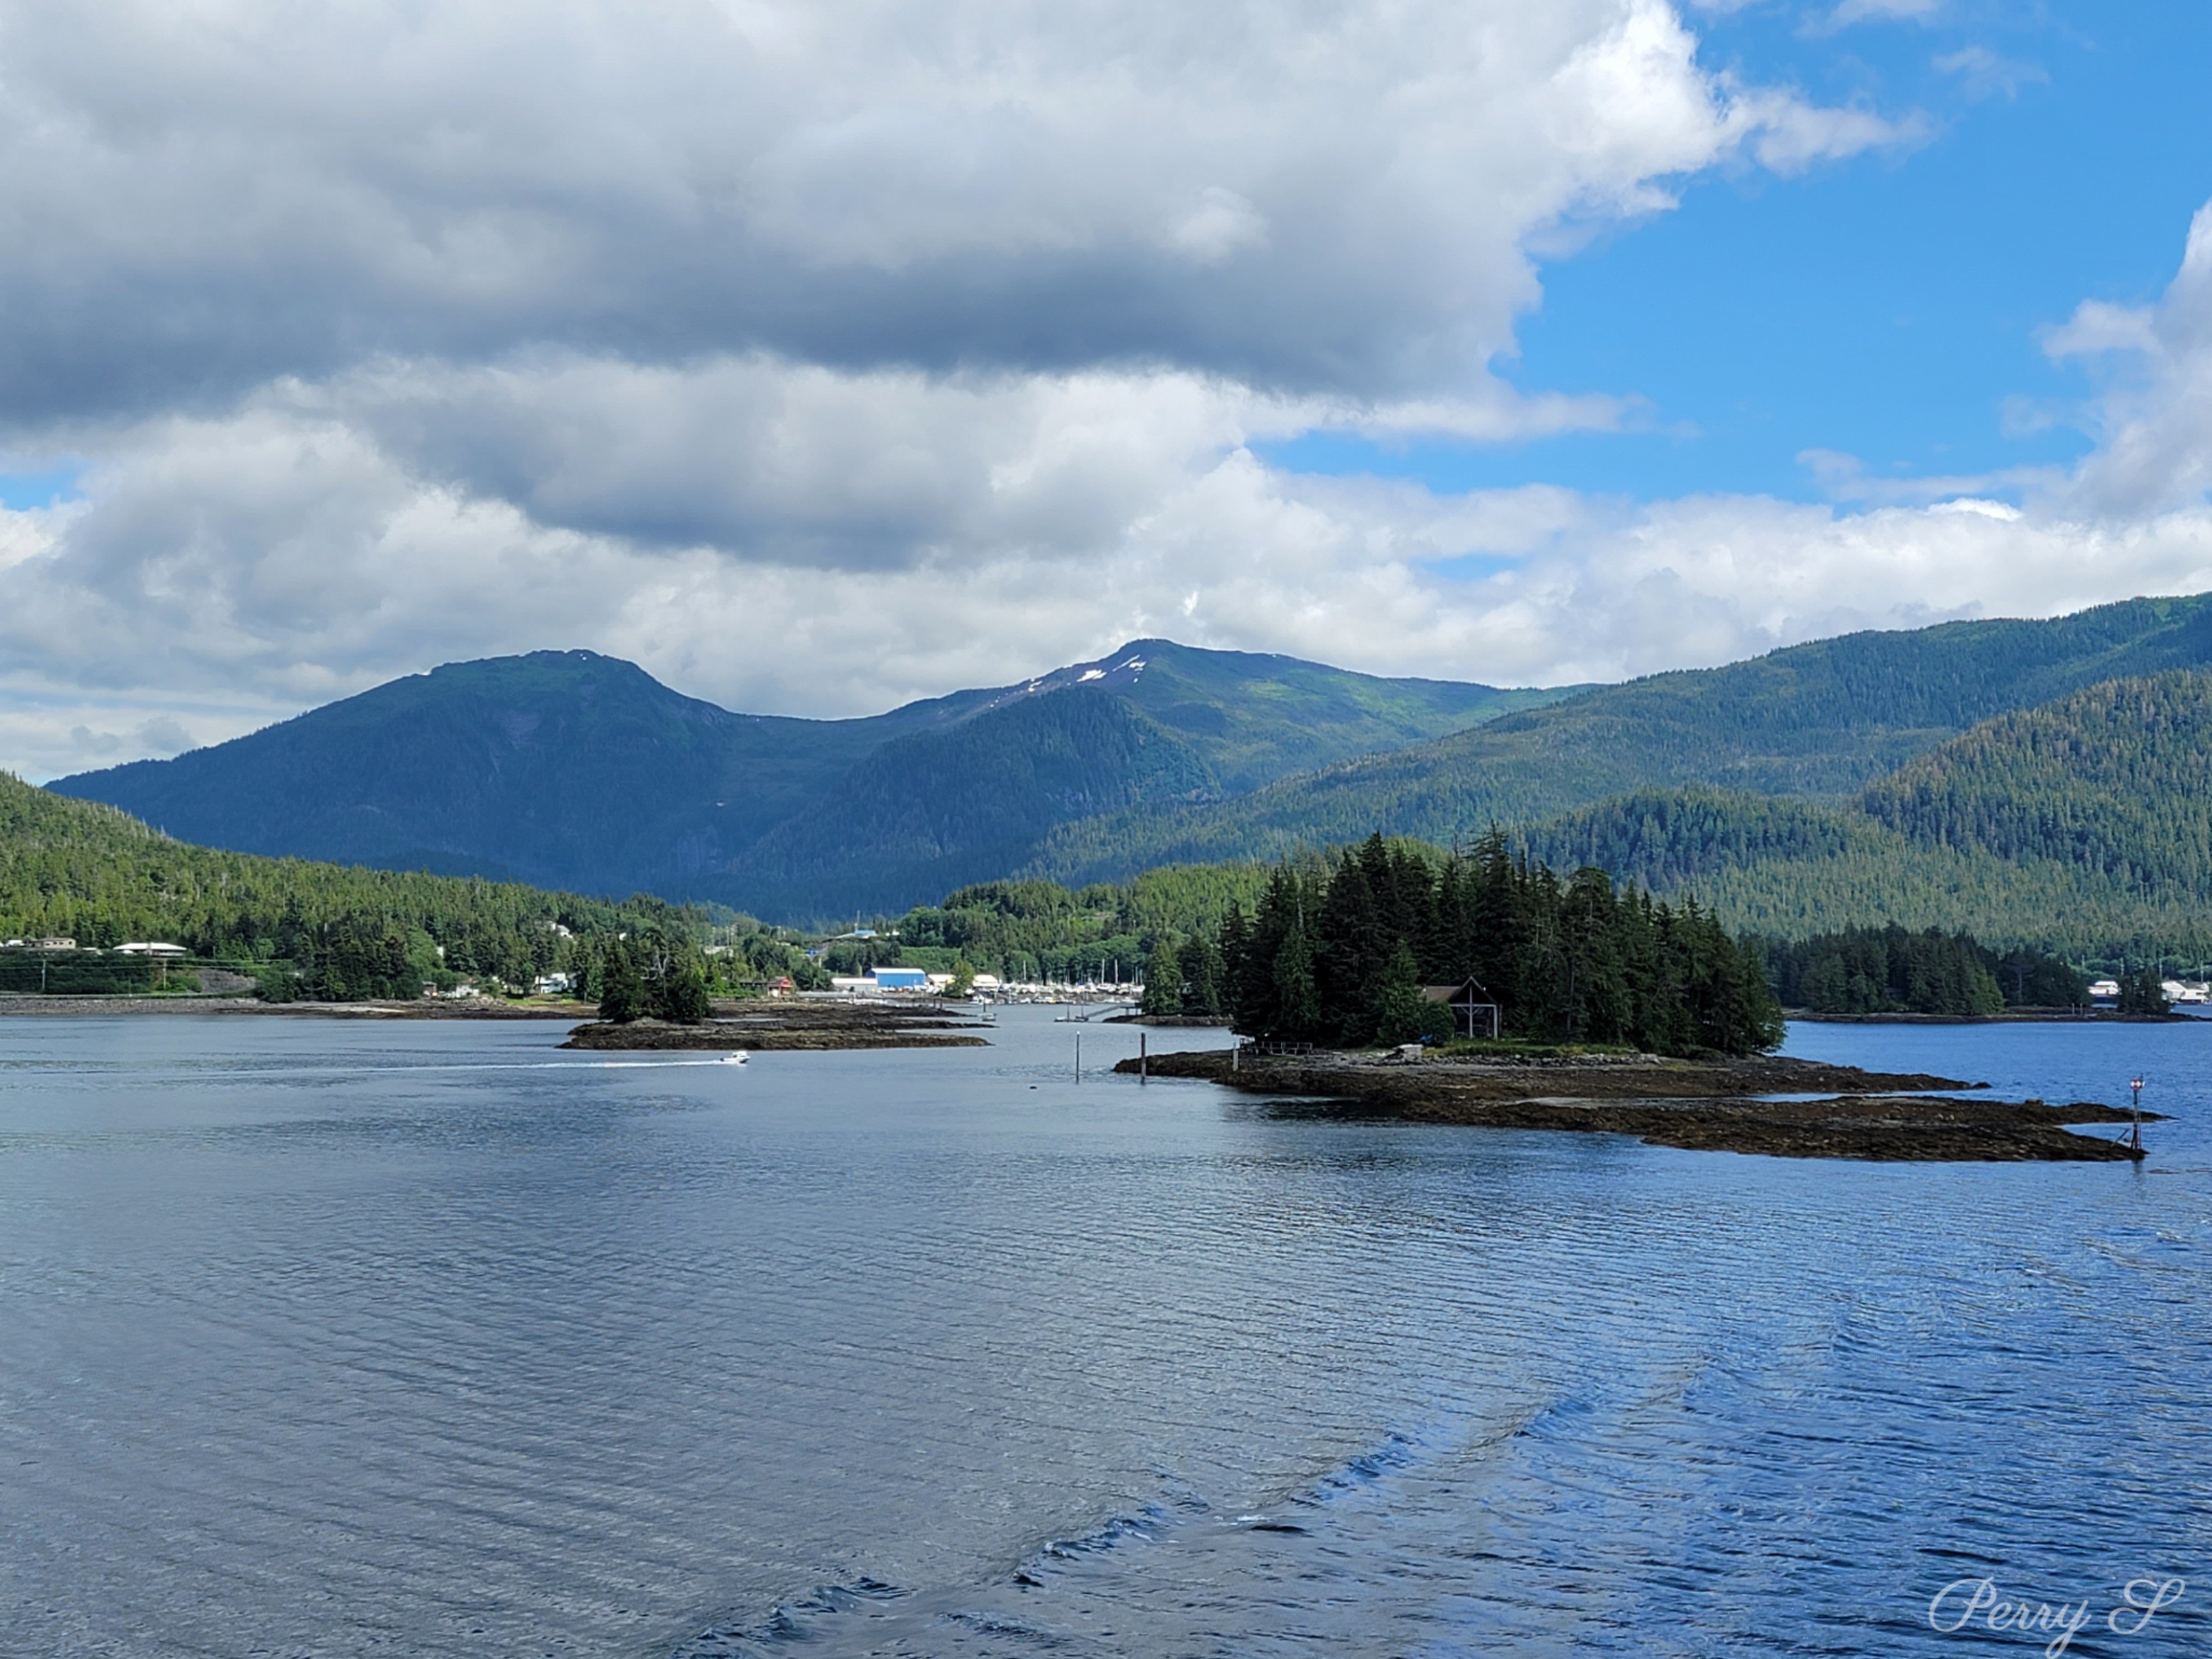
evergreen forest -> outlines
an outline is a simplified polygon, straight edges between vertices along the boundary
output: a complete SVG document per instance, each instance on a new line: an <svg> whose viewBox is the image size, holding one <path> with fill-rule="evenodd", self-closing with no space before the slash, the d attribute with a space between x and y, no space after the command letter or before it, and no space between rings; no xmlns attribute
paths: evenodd
<svg viewBox="0 0 2212 1659"><path fill-rule="evenodd" d="M1757 951L1740 944L1692 899L1674 906L1586 867L1563 880L1547 866L1514 856L1504 835L1492 833L1465 858L1434 859L1375 835L1329 866L1278 866L1269 872L1250 920L1232 902L1212 935L1159 944L1146 982L1151 1007L1224 1014L1238 1032L1270 1041L1347 1046L1452 1041L1459 1016L1423 988L1471 987L1470 1000L1496 1006L1498 1036L1547 1044L1616 1045L1667 1054L1747 1054L1776 1047L1784 1036L1780 1010Z"/></svg>

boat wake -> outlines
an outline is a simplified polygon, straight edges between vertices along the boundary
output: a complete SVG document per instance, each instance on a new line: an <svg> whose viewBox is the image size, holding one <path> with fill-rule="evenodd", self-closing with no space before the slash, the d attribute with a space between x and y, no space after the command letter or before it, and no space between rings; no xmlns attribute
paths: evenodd
<svg viewBox="0 0 2212 1659"><path fill-rule="evenodd" d="M778 1605L757 1622L708 1631L674 1649L672 1659L765 1659L797 1651L829 1659L879 1654L926 1654L953 1659L1009 1659L1040 1654L1115 1656L1146 1650L1138 1631L1190 1615L1192 1587L1201 1584L1223 1628L1202 1633L1227 1651L1237 1645L1240 1596L1312 1576L1316 1563L1331 1554L1327 1513L1339 1500L1374 1487L1417 1462L1420 1448L1411 1437L1394 1432L1267 1511L1222 1515L1194 1493L1181 1493L1109 1518L1091 1532L1045 1542L1000 1578L963 1586L912 1589L867 1577L818 1587Z"/></svg>

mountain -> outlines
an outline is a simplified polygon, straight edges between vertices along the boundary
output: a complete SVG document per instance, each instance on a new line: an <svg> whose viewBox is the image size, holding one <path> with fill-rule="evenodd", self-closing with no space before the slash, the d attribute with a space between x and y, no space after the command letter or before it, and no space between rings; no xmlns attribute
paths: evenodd
<svg viewBox="0 0 2212 1659"><path fill-rule="evenodd" d="M115 805L185 841L252 853L517 879L605 892L658 887L745 846L871 745L851 725L742 716L672 692L630 664L584 652L548 653L454 665L389 684L244 738L167 761L143 762L55 781L51 790Z"/></svg>
<svg viewBox="0 0 2212 1659"><path fill-rule="evenodd" d="M994 708L956 727L888 742L843 775L812 809L778 827L701 889L732 900L772 893L787 913L867 917L1000 875L1033 858L1039 840L1060 823L1143 802L1214 799L1222 782L1189 740L1166 729L1121 697L1090 696L1081 687L1066 687Z"/></svg>
<svg viewBox="0 0 2212 1659"><path fill-rule="evenodd" d="M2100 938L2172 937L2204 893L2205 835L2194 708L2212 657L2212 597L2130 600L2052 620L1986 622L1846 635L1730 665L1593 689L1520 693L1448 682L1378 679L1310 663L1143 641L1032 680L925 701L863 720L823 721L737 714L668 690L631 665L576 651L456 665L399 681L214 749L60 781L55 789L115 804L185 839L245 850L519 878L550 887L711 899L781 920L896 913L967 884L1018 874L1083 884L1169 865L1260 860L1383 831L1449 845L1503 823L1562 866L1591 861L1666 890L1689 884L1740 922L1795 934L1854 922L1954 919L1993 938L2018 937L2036 905Z"/></svg>
<svg viewBox="0 0 2212 1659"><path fill-rule="evenodd" d="M1975 724L1845 796L1778 796L1702 785L1638 791L1537 819L1512 831L1526 853L1562 872L1592 864L1664 895L1692 894L1730 927L1798 939L1855 925L1963 929L1993 945L2035 944L2098 963L2212 958L2212 673L2189 669L2104 682ZM1199 750L1121 697L1086 696L1080 678L1054 690L1006 699L884 743L835 776L836 788L769 832L721 878L805 894L825 913L852 892L920 891L933 902L902 919L900 939L951 961L1001 946L1060 964L1137 957L1157 933L1211 929L1232 898L1249 908L1267 872L1251 862L1152 869L1120 893L993 881L933 902L977 868L1006 869L1040 827L1129 799L1183 800L1220 787ZM456 963L542 964L556 918L582 932L632 924L608 906L504 884L270 860L180 845L108 806L54 796L0 776L0 938L60 933L107 943L127 937L176 937L208 953L294 956L317 928L360 916L446 945ZM988 787L946 790L944 780L988 776Z"/></svg>
<svg viewBox="0 0 2212 1659"><path fill-rule="evenodd" d="M1106 657L1010 686L954 693L861 720L818 720L736 714L672 691L633 665L586 652L550 652L453 665L400 680L211 749L56 780L52 790L119 806L185 840L235 850L515 879L583 891L711 897L772 915L810 915L937 896L941 873L994 874L1034 857L1040 837L1066 820L1149 803L1220 799L1293 772L1437 737L1497 714L1570 694L1364 676L1295 659L1138 641Z"/></svg>
<svg viewBox="0 0 2212 1659"><path fill-rule="evenodd" d="M2212 665L2212 596L2130 600L2051 620L1949 623L1921 630L1860 633L1784 649L1747 662L1656 676L1508 714L1437 740L1288 778L1223 802L1146 805L1056 830L1030 872L1073 882L1115 878L1154 865L1272 856L1300 846L1355 840L1373 829L1448 843L1477 835L1490 823L1519 826L1636 793L1694 787L1844 803L1874 781L1982 721L2115 678Z"/></svg>

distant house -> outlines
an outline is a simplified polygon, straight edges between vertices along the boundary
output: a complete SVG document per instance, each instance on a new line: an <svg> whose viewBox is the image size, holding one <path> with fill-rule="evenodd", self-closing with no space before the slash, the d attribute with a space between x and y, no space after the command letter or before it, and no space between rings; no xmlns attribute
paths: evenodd
<svg viewBox="0 0 2212 1659"><path fill-rule="evenodd" d="M2117 981L2109 977L2104 977L2092 981L2087 988L2087 994L2093 1000L2117 1000L2122 989Z"/></svg>
<svg viewBox="0 0 2212 1659"><path fill-rule="evenodd" d="M567 994L572 988L572 979L568 974L557 972L539 976L533 981L533 991L539 995Z"/></svg>
<svg viewBox="0 0 2212 1659"><path fill-rule="evenodd" d="M148 956L153 957L182 957L189 953L184 946L165 942L128 942L115 948L121 953Z"/></svg>
<svg viewBox="0 0 2212 1659"><path fill-rule="evenodd" d="M926 970L915 968L880 967L872 970L870 975L874 988L880 991L925 990L928 988L929 975Z"/></svg>
<svg viewBox="0 0 2212 1659"><path fill-rule="evenodd" d="M47 951L76 951L78 947L76 939L64 937L45 937L33 942L33 948Z"/></svg>
<svg viewBox="0 0 2212 1659"><path fill-rule="evenodd" d="M1469 979L1456 985L1425 986L1421 988L1424 1000L1443 1005L1452 1011L1459 1034L1470 1039L1480 1036L1495 1038L1499 1035L1500 1010L1497 1002L1478 980Z"/></svg>

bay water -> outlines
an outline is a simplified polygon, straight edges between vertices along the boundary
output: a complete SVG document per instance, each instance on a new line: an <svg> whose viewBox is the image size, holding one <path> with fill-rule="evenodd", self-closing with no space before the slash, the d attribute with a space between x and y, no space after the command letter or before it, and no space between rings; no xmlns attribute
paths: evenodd
<svg viewBox="0 0 2212 1659"><path fill-rule="evenodd" d="M1990 1080L2002 1091L2122 1102L2136 1073L2160 1111L2145 1165L1858 1164L1669 1151L1615 1137L1354 1123L1212 1088L1106 1075L1139 1033L1008 1009L984 1049L757 1055L750 1064L560 1052L558 1024L228 1017L0 1021L0 1654L29 1656L1291 1655L2042 1653L2059 1609L2086 1607L2069 1652L2166 1656L2212 1647L2211 1025L1796 1026L1790 1053ZM1152 1031L1153 1049L1218 1034Z"/></svg>

